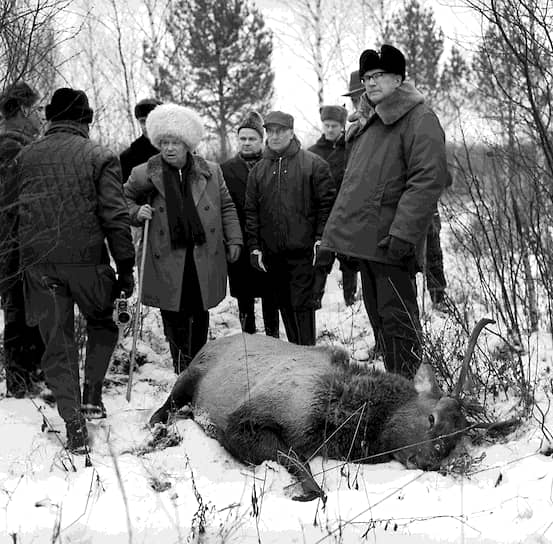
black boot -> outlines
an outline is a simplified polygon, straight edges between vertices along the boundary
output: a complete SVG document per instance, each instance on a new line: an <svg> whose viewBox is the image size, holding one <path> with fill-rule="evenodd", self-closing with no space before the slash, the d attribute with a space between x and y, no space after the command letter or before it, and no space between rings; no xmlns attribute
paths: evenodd
<svg viewBox="0 0 553 544"><path fill-rule="evenodd" d="M107 417L106 410L102 400L102 383L93 386L85 382L83 389L81 412L86 419L101 419Z"/></svg>
<svg viewBox="0 0 553 544"><path fill-rule="evenodd" d="M88 450L88 434L85 420L81 416L66 422L66 434L67 438L66 447L71 452L79 455L86 454Z"/></svg>

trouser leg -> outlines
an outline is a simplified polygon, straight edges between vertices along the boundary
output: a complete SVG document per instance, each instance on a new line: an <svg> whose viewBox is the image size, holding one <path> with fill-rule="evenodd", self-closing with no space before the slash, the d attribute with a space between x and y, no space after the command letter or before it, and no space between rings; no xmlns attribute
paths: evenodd
<svg viewBox="0 0 553 544"><path fill-rule="evenodd" d="M297 344L304 345L315 345L316 339L316 332L315 309L310 310L294 311L298 333Z"/></svg>
<svg viewBox="0 0 553 544"><path fill-rule="evenodd" d="M25 274L29 284L30 305L40 309L39 328L45 345L45 349L42 360L42 365L46 380L56 400L59 414L67 422L81 420L80 408L81 404L77 347L74 338L74 302L68 289L66 279L57 274L54 266L44 269L26 271Z"/></svg>
<svg viewBox="0 0 553 544"><path fill-rule="evenodd" d="M342 284L344 299L346 306L351 306L355 301L355 297L357 289L357 274L359 267L357 260L351 257L341 255L337 255L340 263L340 269L342 272Z"/></svg>
<svg viewBox="0 0 553 544"><path fill-rule="evenodd" d="M378 263L364 261L362 267L363 294L367 310L371 312L372 318L380 329L378 334L382 339L381 346L384 350L384 361L387 371L398 373L410 378L414 376L419 365L421 356L420 325L414 280L407 270L401 267Z"/></svg>
<svg viewBox="0 0 553 544"><path fill-rule="evenodd" d="M255 299L252 297L246 296L242 296L237 298L239 313L239 317L241 325L243 331L247 333L254 334L256 333L255 312Z"/></svg>
<svg viewBox="0 0 553 544"><path fill-rule="evenodd" d="M445 277L443 265L443 254L440 241L440 235L441 225L439 215L436 213L428 230L426 242L426 282L432 302L436 304L443 301L447 284Z"/></svg>

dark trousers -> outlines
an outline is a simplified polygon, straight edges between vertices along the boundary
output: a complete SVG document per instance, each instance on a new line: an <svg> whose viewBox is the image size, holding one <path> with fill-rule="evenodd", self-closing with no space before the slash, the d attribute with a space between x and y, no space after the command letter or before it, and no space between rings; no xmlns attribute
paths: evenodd
<svg viewBox="0 0 553 544"><path fill-rule="evenodd" d="M278 306L275 298L272 294L261 297L263 319L265 334L279 339L279 319ZM243 331L254 335L257 331L255 319L255 298L250 296L239 296L237 299L241 326Z"/></svg>
<svg viewBox="0 0 553 544"><path fill-rule="evenodd" d="M313 300L313 290L314 270L312 262L313 255L311 250L295 250L272 254L268 254L265 259L270 284L274 289L277 302L284 324L288 340L293 343L304 345L314 345L316 340L315 311Z"/></svg>
<svg viewBox="0 0 553 544"><path fill-rule="evenodd" d="M27 307L33 319L38 319L39 328L45 345L42 363L46 381L56 400L59 414L67 423L80 418L81 398L78 355L74 327L74 304L76 303L86 320L87 339L84 378L87 388L92 391L100 391L118 338L118 330L112 318L114 294L115 274L109 265L59 265L51 264L32 267L25 272Z"/></svg>
<svg viewBox="0 0 553 544"><path fill-rule="evenodd" d="M2 305L4 313L4 351L7 395L20 398L33 390L33 382L39 378L40 363L44 350L44 346L38 326L28 326L26 321L23 292L23 280L14 283L2 298Z"/></svg>
<svg viewBox="0 0 553 544"><path fill-rule="evenodd" d="M376 339L377 347L384 355L385 366L388 371L400 374L412 379L420 363L421 351L419 312L416 295L416 286L414 277L403 267L368 261L360 261L360 268L364 303Z"/></svg>
<svg viewBox="0 0 553 544"><path fill-rule="evenodd" d="M169 345L175 372L179 374L186 369L192 359L207 341L209 326L209 312L204 308L192 247L186 253L185 263L183 275L183 284L179 310L173 311L161 309L161 314L165 335Z"/></svg>
<svg viewBox="0 0 553 544"><path fill-rule="evenodd" d="M431 299L433 303L439 303L443 301L447 284L444 273L443 262L443 255L440 240L441 223L439 214L436 212L432 218L432 222L428 230L426 241L426 269L425 273L427 286Z"/></svg>
<svg viewBox="0 0 553 544"><path fill-rule="evenodd" d="M329 262L315 267L313 288L314 304L316 309L321 308L328 275L329 275L332 269L336 256L340 264L340 269L342 273L342 286L345 304L350 307L354 302L357 289L357 274L359 270L359 264L357 259L341 254L337 254L331 258Z"/></svg>

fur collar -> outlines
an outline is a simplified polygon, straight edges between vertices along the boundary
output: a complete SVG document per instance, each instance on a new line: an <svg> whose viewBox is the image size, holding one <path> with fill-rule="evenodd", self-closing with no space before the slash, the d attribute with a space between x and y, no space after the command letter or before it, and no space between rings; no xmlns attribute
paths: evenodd
<svg viewBox="0 0 553 544"><path fill-rule="evenodd" d="M396 122L404 116L416 106L423 103L424 99L421 93L416 89L412 83L405 81L391 95L387 97L375 107L375 111L385 125L390 125Z"/></svg>

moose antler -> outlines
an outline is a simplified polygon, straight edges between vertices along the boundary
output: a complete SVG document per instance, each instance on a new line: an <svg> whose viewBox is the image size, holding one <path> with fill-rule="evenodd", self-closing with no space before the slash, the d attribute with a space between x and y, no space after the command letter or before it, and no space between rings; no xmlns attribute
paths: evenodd
<svg viewBox="0 0 553 544"><path fill-rule="evenodd" d="M468 373L468 369L480 332L489 324L495 324L494 320L487 318L481 318L470 335L466 353L462 365L458 381L455 388L453 397L458 400L462 390Z"/></svg>

